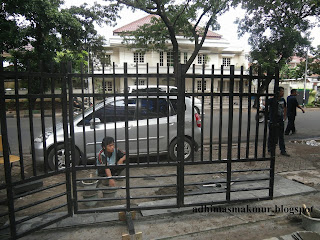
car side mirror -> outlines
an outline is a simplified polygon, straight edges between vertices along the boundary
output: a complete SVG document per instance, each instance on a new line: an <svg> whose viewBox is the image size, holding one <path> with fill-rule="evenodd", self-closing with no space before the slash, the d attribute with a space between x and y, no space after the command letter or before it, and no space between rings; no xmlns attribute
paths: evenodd
<svg viewBox="0 0 320 240"><path fill-rule="evenodd" d="M101 123L100 119L98 118L94 118L96 119L91 119L90 122L90 127L92 130L95 126L96 125Z"/></svg>

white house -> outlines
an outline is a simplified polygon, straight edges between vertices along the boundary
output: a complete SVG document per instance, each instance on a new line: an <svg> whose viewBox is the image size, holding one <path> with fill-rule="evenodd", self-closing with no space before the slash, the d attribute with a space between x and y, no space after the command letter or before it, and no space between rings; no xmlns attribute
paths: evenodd
<svg viewBox="0 0 320 240"><path fill-rule="evenodd" d="M111 63L115 62L115 66L116 73L123 73L123 69L124 63L127 63L128 69L128 73L135 73L137 64L139 73L146 73L146 67L148 63L148 73L155 73L157 64L159 64L159 73L167 73L167 66L173 66L173 60L172 52L154 51L143 53L136 51L139 49L129 49L123 44L123 40L120 33L136 30L140 26L149 22L154 15L149 15L124 26L113 31L113 36L109 39L108 44L105 48L105 53L109 63L108 67L104 69L104 73L112 73L112 68ZM246 71L248 64L244 49L231 47L229 42L220 35L209 30L203 46L194 61L196 73L201 73L203 65L205 63L205 73L210 74L213 64L215 69L215 74L220 74L222 64L224 67L225 74L229 74L229 65L235 65L237 75L242 65ZM182 36L177 36L179 45L181 63L186 63L193 51L194 43ZM124 88L124 79L116 79L116 87L113 80L105 80L105 88L107 92L117 91L122 92ZM211 88L211 80L206 78L203 85L201 79L195 79L195 91L202 91L202 85L207 93ZM143 85L147 84L147 78L139 77L138 79L134 78L128 78L128 85L132 85L136 84ZM186 91L191 93L193 84L192 79L186 79ZM221 82L215 79L213 88L215 92L219 92ZM157 78L149 78L148 84L157 84ZM159 80L159 84L166 85L168 80L166 77ZM227 79L224 83L223 89L227 91L229 87L229 82ZM239 80L235 80L235 89L238 89L239 84ZM168 40L168 50L172 44ZM173 73L173 67L169 67L169 71ZM188 72L192 73L192 66ZM174 82L169 80L171 86Z"/></svg>

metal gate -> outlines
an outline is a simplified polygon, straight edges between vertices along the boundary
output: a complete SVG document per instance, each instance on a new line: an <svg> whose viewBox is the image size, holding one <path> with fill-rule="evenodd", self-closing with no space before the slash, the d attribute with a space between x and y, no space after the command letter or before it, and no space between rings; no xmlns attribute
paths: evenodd
<svg viewBox="0 0 320 240"><path fill-rule="evenodd" d="M179 79L175 87L171 87L175 75L170 67L161 67L115 66L103 67L101 73L73 73L70 63L67 69L52 69L50 73L18 71L15 64L15 71L5 72L1 66L1 129L4 165L1 170L1 193L5 198L0 204L1 235L11 239L19 238L75 214L120 211L126 212L157 209L186 207L263 199L272 199L274 183L274 146L271 155L267 155L268 122L259 123L256 118L261 97L267 99L272 96L279 84L278 74L274 75L253 74L251 68L248 73L242 68L236 71L233 65L229 69L200 66L195 66L185 73L183 64L178 68ZM98 160L102 139L108 135L114 138L115 147L125 152L126 159L123 164L100 166ZM106 168L113 172L112 176L97 175L98 169L103 172ZM20 161L11 161L10 155L16 155ZM258 104L257 109L251 109L254 101ZM14 90L7 88L9 82ZM267 120L268 111L263 114ZM32 84L39 84L36 89ZM139 86L141 82L146 86Z"/></svg>

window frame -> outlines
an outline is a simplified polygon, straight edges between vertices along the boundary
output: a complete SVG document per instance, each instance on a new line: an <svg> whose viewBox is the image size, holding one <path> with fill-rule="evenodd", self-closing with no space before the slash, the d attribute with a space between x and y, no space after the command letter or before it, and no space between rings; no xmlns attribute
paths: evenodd
<svg viewBox="0 0 320 240"><path fill-rule="evenodd" d="M144 63L144 56L145 54L141 52L134 52L134 53L133 57L134 63L139 63L137 64L141 63Z"/></svg>
<svg viewBox="0 0 320 240"><path fill-rule="evenodd" d="M222 65L226 67L229 67L231 64L231 58L225 57L223 57L222 61Z"/></svg>

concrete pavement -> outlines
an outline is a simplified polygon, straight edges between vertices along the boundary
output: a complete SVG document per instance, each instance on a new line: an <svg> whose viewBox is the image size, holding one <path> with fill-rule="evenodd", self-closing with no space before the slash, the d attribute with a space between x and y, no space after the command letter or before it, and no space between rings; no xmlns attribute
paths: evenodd
<svg viewBox="0 0 320 240"><path fill-rule="evenodd" d="M137 219L133 221L136 232L142 232L143 239L256 239L262 239L284 235L296 231L303 230L301 226L296 223L301 215L302 204L307 204L308 208L320 207L320 192L315 188L307 186L297 181L290 180L280 175L276 175L275 180L275 196L273 200L245 202L219 205L220 209L225 209L225 211L216 212L211 210L209 205L207 210L198 211L191 207L178 209L153 210L143 211L137 214ZM72 217L50 226L43 230L22 238L23 240L40 239L99 239L103 238L110 239L121 239L122 234L129 232L125 223L118 220L118 213L96 213L94 214L83 214ZM27 230L31 226L25 225L18 230L22 231ZM31 225L35 224L39 221L43 222L45 219L38 218ZM319 170L314 170L314 174L320 174ZM299 170L294 174L299 175ZM186 201L192 201L192 199L186 199ZM266 229L260 229L262 225ZM143 204L153 204L151 202Z"/></svg>

